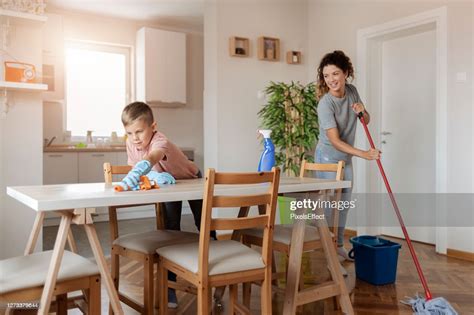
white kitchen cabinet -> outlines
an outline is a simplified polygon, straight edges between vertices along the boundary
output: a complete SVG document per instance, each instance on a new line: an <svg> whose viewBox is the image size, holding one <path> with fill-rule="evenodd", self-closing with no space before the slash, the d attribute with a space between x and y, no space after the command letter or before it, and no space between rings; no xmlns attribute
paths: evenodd
<svg viewBox="0 0 474 315"><path fill-rule="evenodd" d="M103 163L108 162L112 164L112 165L117 164L117 153L113 152L98 152L90 153L80 152L78 160L78 174L79 172L78 182L81 183L104 182L103 167Z"/></svg>
<svg viewBox="0 0 474 315"><path fill-rule="evenodd" d="M104 182L103 167L104 162L108 162L114 165L127 165L127 156L126 152L53 152L44 154L43 180L44 184L86 183L95 182ZM124 176L119 176L113 181L119 181Z"/></svg>
<svg viewBox="0 0 474 315"><path fill-rule="evenodd" d="M117 152L78 152L78 161L79 183L83 183L104 182L103 163L108 162L113 165L117 163ZM96 214L103 217L107 217L108 213L107 208L103 207L96 207Z"/></svg>
<svg viewBox="0 0 474 315"><path fill-rule="evenodd" d="M125 152L117 152L117 156L116 165L128 165L127 161L128 161L127 153ZM112 180L115 182L121 181L125 175L113 175Z"/></svg>
<svg viewBox="0 0 474 315"><path fill-rule="evenodd" d="M128 165L128 157L126 152L117 152L117 165Z"/></svg>
<svg viewBox="0 0 474 315"><path fill-rule="evenodd" d="M78 183L78 157L77 153L45 153L43 159L43 184L47 185L50 184L57 184Z"/></svg>
<svg viewBox="0 0 474 315"><path fill-rule="evenodd" d="M186 104L186 34L182 33L162 30L153 28L143 27L137 32L136 41L136 84L137 100L144 101L153 106L160 106L167 107L182 106Z"/></svg>

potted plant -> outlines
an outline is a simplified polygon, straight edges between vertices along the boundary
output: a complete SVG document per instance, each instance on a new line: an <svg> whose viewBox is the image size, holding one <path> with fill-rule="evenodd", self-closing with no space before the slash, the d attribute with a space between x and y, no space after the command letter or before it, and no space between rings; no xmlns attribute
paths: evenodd
<svg viewBox="0 0 474 315"><path fill-rule="evenodd" d="M298 176L301 163L303 159L313 162L313 149L319 134L317 110L316 112L317 103L314 82L303 86L300 82L292 82L288 84L283 82L271 82L269 86L265 89L267 104L258 112L258 116L262 119L262 128L272 130L271 138L275 146L275 154L276 164L281 167L288 177L290 175Z"/></svg>

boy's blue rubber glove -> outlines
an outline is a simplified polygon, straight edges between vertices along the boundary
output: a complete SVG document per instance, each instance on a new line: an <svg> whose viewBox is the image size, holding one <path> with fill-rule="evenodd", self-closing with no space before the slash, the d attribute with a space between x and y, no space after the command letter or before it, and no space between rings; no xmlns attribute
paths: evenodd
<svg viewBox="0 0 474 315"><path fill-rule="evenodd" d="M145 176L147 176L149 180L153 180L154 181L158 184L175 184L176 182L175 178L170 174L166 172L161 172L151 171Z"/></svg>
<svg viewBox="0 0 474 315"><path fill-rule="evenodd" d="M125 184L129 187L137 187L139 184L140 180L140 176L145 175L150 171L152 167L150 162L147 160L142 160L136 164L133 168L122 181Z"/></svg>

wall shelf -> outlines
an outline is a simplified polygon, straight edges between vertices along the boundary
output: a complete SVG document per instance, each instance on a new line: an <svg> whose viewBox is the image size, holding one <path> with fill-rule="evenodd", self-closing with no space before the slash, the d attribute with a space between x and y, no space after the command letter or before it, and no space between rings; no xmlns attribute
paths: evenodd
<svg viewBox="0 0 474 315"><path fill-rule="evenodd" d="M0 9L0 16L2 20L6 18L9 20L10 24L17 25L32 25L39 24L43 23L47 21L47 16L43 15L39 15L23 12L14 11L10 10Z"/></svg>
<svg viewBox="0 0 474 315"><path fill-rule="evenodd" d="M300 64L301 62L302 55L300 51L288 51L286 55L286 60L288 64Z"/></svg>
<svg viewBox="0 0 474 315"><path fill-rule="evenodd" d="M263 36L258 38L258 57L260 60L275 61L279 61L280 57L280 40L277 38L267 37Z"/></svg>
<svg viewBox="0 0 474 315"><path fill-rule="evenodd" d="M8 91L23 91L28 92L43 91L47 91L48 87L46 84L36 83L22 83L18 82L0 81L0 89L4 89Z"/></svg>
<svg viewBox="0 0 474 315"><path fill-rule="evenodd" d="M250 53L250 47L249 40L248 38L238 37L230 37L229 40L229 52L230 56L241 57L248 57Z"/></svg>
<svg viewBox="0 0 474 315"><path fill-rule="evenodd" d="M4 81L0 81L0 90L2 93L0 96L0 119L5 119L10 108L9 97L9 92L15 91L28 92L40 92L47 91L48 87L46 84L36 83L25 83Z"/></svg>

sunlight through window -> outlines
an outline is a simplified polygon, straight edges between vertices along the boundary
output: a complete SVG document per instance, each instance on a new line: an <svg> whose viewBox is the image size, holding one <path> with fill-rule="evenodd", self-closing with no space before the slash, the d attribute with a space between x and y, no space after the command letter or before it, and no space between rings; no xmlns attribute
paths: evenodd
<svg viewBox="0 0 474 315"><path fill-rule="evenodd" d="M66 124L67 130L71 130L73 136L85 136L87 130L92 130L94 136L109 136L113 130L123 134L123 128L120 117L123 107L127 104L128 94L128 76L129 54L128 49L120 47L112 47L104 45L81 45L75 44L66 48L66 99L67 103Z"/></svg>

